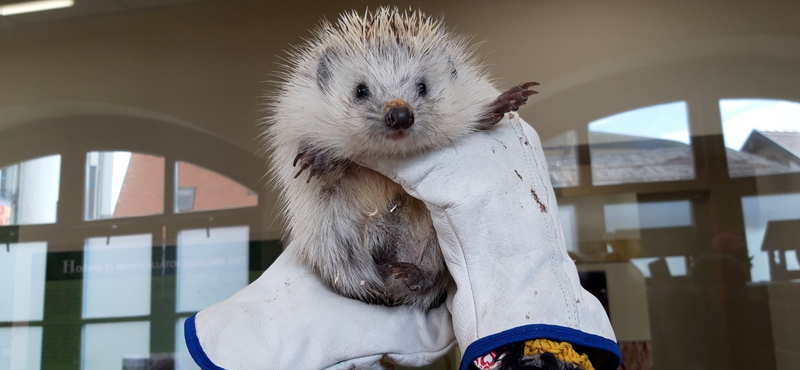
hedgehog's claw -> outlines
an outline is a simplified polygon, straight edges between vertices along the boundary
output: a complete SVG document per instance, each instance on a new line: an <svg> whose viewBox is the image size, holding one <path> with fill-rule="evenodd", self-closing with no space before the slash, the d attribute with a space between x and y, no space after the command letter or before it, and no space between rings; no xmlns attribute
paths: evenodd
<svg viewBox="0 0 800 370"><path fill-rule="evenodd" d="M415 265L411 263L399 262L395 262L386 265L390 277L395 280L399 280L412 292L427 291L431 286L433 281L426 276L425 272Z"/></svg>
<svg viewBox="0 0 800 370"><path fill-rule="evenodd" d="M529 96L537 94L539 92L527 89L540 84L536 82L527 82L511 88L503 93L489 105L488 111L484 115L480 122L488 127L495 124L501 120L506 113L517 111L521 106L526 104Z"/></svg>
<svg viewBox="0 0 800 370"><path fill-rule="evenodd" d="M303 164L300 169L295 175L294 178L296 178L311 165L311 162L307 162Z"/></svg>
<svg viewBox="0 0 800 370"><path fill-rule="evenodd" d="M301 158L307 153L304 151L300 151L294 159L293 162L292 166L295 167L296 167L297 164L300 158Z"/></svg>
<svg viewBox="0 0 800 370"><path fill-rule="evenodd" d="M322 176L332 172L339 168L345 167L349 162L345 160L340 160L332 158L331 156L319 150L301 147L299 152L293 161L293 167L301 166L299 170L295 175L294 178L299 177L304 171L308 170L308 176L306 180L306 183L310 182L313 178L322 178Z"/></svg>

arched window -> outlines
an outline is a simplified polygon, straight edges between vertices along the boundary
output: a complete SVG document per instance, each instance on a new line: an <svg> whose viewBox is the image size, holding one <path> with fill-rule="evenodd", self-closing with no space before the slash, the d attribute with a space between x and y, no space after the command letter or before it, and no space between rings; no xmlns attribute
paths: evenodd
<svg viewBox="0 0 800 370"><path fill-rule="evenodd" d="M0 136L0 172L0 282L0 347L13 349L12 368L39 368L46 363L52 338L69 338L80 345L66 352L67 362L80 363L82 369L136 368L139 360L149 359L154 334L166 326L169 331L192 313L226 298L243 288L281 252L278 240L266 240L261 219L266 212L257 191L266 166L251 154L222 140L182 126L150 119L121 116L85 115L23 126L11 136ZM184 342L177 336L174 342L179 368L193 368L192 360L184 361ZM140 132L156 132L166 137L181 138L182 145L166 145L152 135L136 135ZM0 369L6 363L0 354Z"/></svg>

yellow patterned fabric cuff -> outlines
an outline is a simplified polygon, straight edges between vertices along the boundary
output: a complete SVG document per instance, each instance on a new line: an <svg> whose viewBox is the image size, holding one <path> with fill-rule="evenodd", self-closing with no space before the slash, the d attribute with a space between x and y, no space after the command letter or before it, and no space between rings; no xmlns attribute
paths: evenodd
<svg viewBox="0 0 800 370"><path fill-rule="evenodd" d="M557 342L546 339L537 339L533 340L525 341L524 355L533 355L547 353L553 354L555 357L563 362L571 363L584 370L595 370L591 362L586 354L580 354L574 350L571 344L566 342Z"/></svg>

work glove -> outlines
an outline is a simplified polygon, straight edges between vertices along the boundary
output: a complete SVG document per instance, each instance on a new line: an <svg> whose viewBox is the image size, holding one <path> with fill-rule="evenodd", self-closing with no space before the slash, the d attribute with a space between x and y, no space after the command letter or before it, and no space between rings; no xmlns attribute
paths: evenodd
<svg viewBox="0 0 800 370"><path fill-rule="evenodd" d="M455 290L449 291L446 304L452 315L455 336L463 354L461 369L468 369L473 363L481 368L494 369L495 359L502 356L497 351L505 346L528 344L525 354L554 357L582 368L590 368L589 360L597 370L617 369L621 356L607 315L599 301L581 287L576 267L566 251L556 202L541 144L536 132L512 112L492 129L475 133L449 146L407 157L363 158L358 162L383 174L399 184L412 196L424 202L430 212L447 267L455 282ZM544 347L540 342L524 343L534 339L546 339Z"/></svg>
<svg viewBox="0 0 800 370"><path fill-rule="evenodd" d="M203 370L236 369L257 370L310 369L381 369L396 364L407 366L421 366L431 363L448 352L454 343L450 313L443 306L426 312L409 307L388 307L368 304L337 295L323 281L301 262L291 244L260 278L228 299L207 308L186 320L184 329L186 344L193 359Z"/></svg>

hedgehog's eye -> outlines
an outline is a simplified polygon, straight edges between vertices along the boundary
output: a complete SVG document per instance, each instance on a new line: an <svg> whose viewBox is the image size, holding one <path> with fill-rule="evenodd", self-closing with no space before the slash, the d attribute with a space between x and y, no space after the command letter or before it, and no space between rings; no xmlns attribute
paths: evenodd
<svg viewBox="0 0 800 370"><path fill-rule="evenodd" d="M425 83L419 82L416 87L419 96L423 96L424 97L427 93L427 88Z"/></svg>
<svg viewBox="0 0 800 370"><path fill-rule="evenodd" d="M356 88L356 98L361 100L365 99L369 96L370 92L368 87L367 86L363 84L359 84Z"/></svg>

